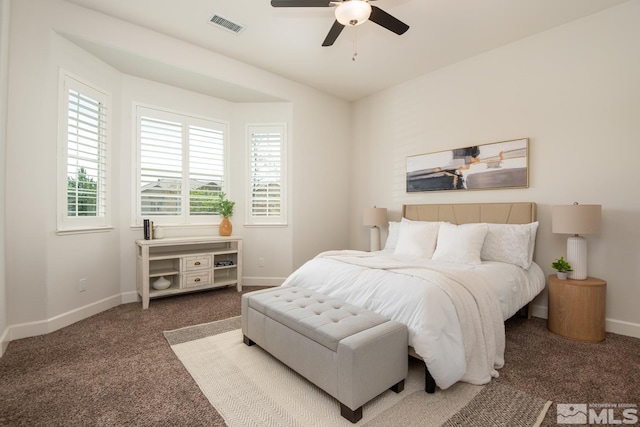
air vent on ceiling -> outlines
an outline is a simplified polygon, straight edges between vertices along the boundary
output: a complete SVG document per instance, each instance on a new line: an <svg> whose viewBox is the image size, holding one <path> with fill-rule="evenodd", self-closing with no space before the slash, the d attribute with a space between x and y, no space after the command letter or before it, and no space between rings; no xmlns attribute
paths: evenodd
<svg viewBox="0 0 640 427"><path fill-rule="evenodd" d="M221 28L234 33L238 34L243 31L245 27L239 24L233 22L228 19L221 16L215 13L209 22Z"/></svg>

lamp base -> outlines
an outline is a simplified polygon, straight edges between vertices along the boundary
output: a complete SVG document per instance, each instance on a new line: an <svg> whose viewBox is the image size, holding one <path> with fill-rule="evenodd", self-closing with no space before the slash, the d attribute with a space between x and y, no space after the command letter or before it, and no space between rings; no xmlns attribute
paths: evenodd
<svg viewBox="0 0 640 427"><path fill-rule="evenodd" d="M379 251L380 249L380 228L376 226L372 226L374 227L371 227L370 236L370 249L372 252L375 251Z"/></svg>
<svg viewBox="0 0 640 427"><path fill-rule="evenodd" d="M584 280L588 277L587 272L587 242L585 238L577 235L576 236L572 236L567 239L567 259L573 271L568 273L568 278L575 280Z"/></svg>

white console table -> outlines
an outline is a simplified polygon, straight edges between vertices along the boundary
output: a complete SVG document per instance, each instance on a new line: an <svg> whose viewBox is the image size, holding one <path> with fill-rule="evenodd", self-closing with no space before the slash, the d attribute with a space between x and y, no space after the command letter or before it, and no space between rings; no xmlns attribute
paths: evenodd
<svg viewBox="0 0 640 427"><path fill-rule="evenodd" d="M137 253L137 291L142 300L143 309L148 309L150 298L236 285L238 291L242 291L242 238L237 236L220 237L216 236L169 238L136 241ZM154 289L153 284L160 276L170 281L170 286L165 289Z"/></svg>

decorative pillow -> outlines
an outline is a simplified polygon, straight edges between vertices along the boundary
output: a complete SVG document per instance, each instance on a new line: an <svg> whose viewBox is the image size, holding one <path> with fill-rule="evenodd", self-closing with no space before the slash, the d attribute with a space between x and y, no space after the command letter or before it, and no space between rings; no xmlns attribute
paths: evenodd
<svg viewBox="0 0 640 427"><path fill-rule="evenodd" d="M536 236L539 223L538 221L528 224L530 228L530 236L528 256L528 263L529 267L526 268L528 269L533 261L533 258L535 247Z"/></svg>
<svg viewBox="0 0 640 427"><path fill-rule="evenodd" d="M396 248L398 238L399 228L400 223L391 221L388 223L389 229L388 234L384 249L392 250Z"/></svg>
<svg viewBox="0 0 640 427"><path fill-rule="evenodd" d="M401 217L401 222L415 223L436 223L440 224L444 221L435 221L419 220L415 220L409 219L405 217Z"/></svg>
<svg viewBox="0 0 640 427"><path fill-rule="evenodd" d="M399 224L399 229L398 238L394 253L402 255L407 255L431 259L435 248L438 235L438 231L441 223L436 222L408 221L404 221Z"/></svg>
<svg viewBox="0 0 640 427"><path fill-rule="evenodd" d="M483 244L488 231L488 226L484 223L480 223L456 225L448 223L445 223L440 226L438 236L436 249L431 259L469 264L481 264L481 260L480 255Z"/></svg>
<svg viewBox="0 0 640 427"><path fill-rule="evenodd" d="M524 269L528 269L530 265L529 256L529 245L531 237L530 225L508 224L488 224L488 231L481 252L481 259L487 261L494 261L512 264L520 267Z"/></svg>

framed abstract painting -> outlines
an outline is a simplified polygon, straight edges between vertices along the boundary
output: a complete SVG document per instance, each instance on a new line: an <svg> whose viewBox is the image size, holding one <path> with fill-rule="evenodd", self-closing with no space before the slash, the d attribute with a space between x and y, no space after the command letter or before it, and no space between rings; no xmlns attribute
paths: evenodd
<svg viewBox="0 0 640 427"><path fill-rule="evenodd" d="M529 184L528 162L529 138L522 139L505 141L407 157L406 192L462 190L501 189L510 188L526 188Z"/></svg>

